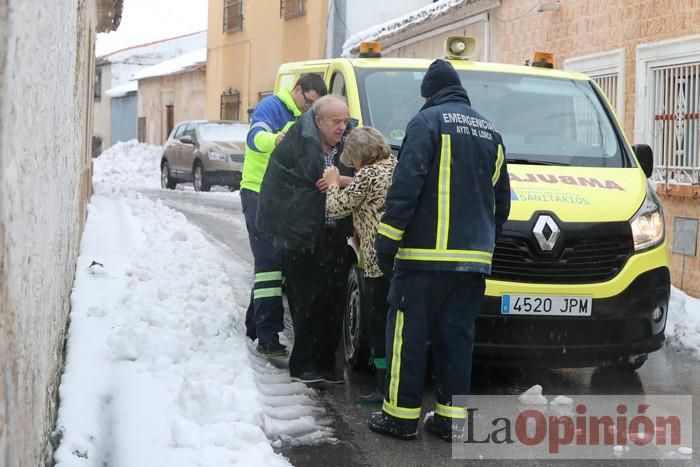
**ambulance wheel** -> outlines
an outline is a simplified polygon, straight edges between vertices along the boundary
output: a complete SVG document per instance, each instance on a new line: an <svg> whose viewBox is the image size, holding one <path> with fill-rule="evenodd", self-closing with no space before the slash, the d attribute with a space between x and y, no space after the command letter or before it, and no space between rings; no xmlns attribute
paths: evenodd
<svg viewBox="0 0 700 467"><path fill-rule="evenodd" d="M367 326L365 322L366 315L363 313L367 308L365 304L364 292L362 289L362 272L358 266L354 263L349 272L347 286L346 304L343 322L343 337L344 353L346 361L349 367L353 369L367 368L369 351L367 332Z"/></svg>

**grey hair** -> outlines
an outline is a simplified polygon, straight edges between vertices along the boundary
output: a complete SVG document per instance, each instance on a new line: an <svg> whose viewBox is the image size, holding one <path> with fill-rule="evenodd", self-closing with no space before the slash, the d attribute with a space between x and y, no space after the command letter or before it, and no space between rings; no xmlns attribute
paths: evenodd
<svg viewBox="0 0 700 467"><path fill-rule="evenodd" d="M314 115L319 116L324 116L326 107L333 102L339 102L347 107L347 102L343 97L336 95L331 94L321 97L316 100L312 106L312 111Z"/></svg>
<svg viewBox="0 0 700 467"><path fill-rule="evenodd" d="M348 167L352 167L353 160L358 162L361 167L372 164L380 160L388 158L391 155L390 148L381 132L371 127L365 126L355 128L349 133L344 145L344 148L340 158L341 162Z"/></svg>

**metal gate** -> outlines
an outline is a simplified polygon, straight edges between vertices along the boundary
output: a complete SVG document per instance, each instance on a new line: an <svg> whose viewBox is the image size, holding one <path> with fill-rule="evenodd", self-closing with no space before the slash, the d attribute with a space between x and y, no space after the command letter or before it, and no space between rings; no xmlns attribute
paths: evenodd
<svg viewBox="0 0 700 467"><path fill-rule="evenodd" d="M700 167L700 63L695 63L653 68L652 94L653 104L653 148L655 161L654 180L664 182L695 184L699 183Z"/></svg>

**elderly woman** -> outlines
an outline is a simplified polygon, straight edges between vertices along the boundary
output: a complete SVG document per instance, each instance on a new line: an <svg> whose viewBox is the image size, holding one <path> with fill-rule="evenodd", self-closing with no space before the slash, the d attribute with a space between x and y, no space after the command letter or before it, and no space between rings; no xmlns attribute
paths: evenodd
<svg viewBox="0 0 700 467"><path fill-rule="evenodd" d="M384 205L387 192L390 186L397 159L392 156L388 145L380 132L370 127L361 127L349 132L341 158L341 163L355 168L356 174L348 187L341 189L338 171L334 166L325 170L324 177L328 185L326 204L328 214L337 220L352 214L353 222L360 239L360 249L364 259L364 291L371 308L371 342L373 349L373 362L376 370L377 388L372 394L360 397L360 402L371 403L380 403L383 399L384 383L386 374L385 341L386 316L388 310L387 299L389 280L384 277L377 264L376 255L373 244L381 217L384 212Z"/></svg>

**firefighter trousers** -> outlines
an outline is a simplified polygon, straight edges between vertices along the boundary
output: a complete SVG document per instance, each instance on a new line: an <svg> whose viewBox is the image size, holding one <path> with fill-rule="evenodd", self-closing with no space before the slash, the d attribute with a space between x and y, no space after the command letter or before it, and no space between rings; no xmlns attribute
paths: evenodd
<svg viewBox="0 0 700 467"><path fill-rule="evenodd" d="M282 254L281 250L273 246L272 240L256 228L255 223L258 201L258 193L243 188L240 192L242 209L244 214L251 249L254 259L254 282L246 315L246 333L248 337L262 344L271 344L279 341L278 333L284 329L284 311L282 297Z"/></svg>
<svg viewBox="0 0 700 467"><path fill-rule="evenodd" d="M383 410L389 416L400 419L419 421L425 378L429 341L432 352L435 380L436 413L447 417L463 419L466 415L466 409L452 406L452 396L469 394L476 317L483 302L485 283L483 273L398 269L393 277L389 293L390 310L386 326L387 372Z"/></svg>

